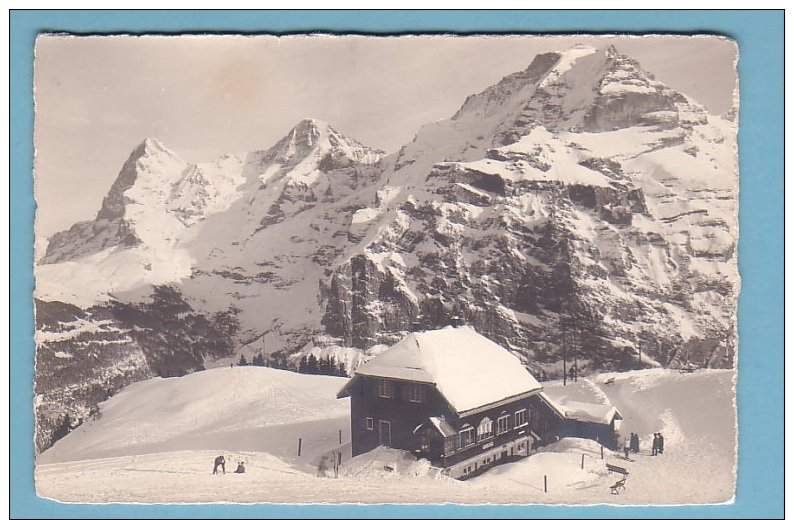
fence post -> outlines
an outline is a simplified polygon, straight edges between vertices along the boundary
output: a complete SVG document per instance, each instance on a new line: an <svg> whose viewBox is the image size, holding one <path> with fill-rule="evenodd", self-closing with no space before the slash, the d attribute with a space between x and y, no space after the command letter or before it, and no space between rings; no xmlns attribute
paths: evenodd
<svg viewBox="0 0 794 520"><path fill-rule="evenodd" d="M342 431L340 428L339 433L339 443L341 446L342 442Z"/></svg>
<svg viewBox="0 0 794 520"><path fill-rule="evenodd" d="M547 477L548 476L544 475L544 493L547 493Z"/></svg>
<svg viewBox="0 0 794 520"><path fill-rule="evenodd" d="M301 456L302 438L299 438L298 443L298 450L297 455L300 456Z"/></svg>
<svg viewBox="0 0 794 520"><path fill-rule="evenodd" d="M601 457L601 459L604 459L604 449L602 444L600 447Z"/></svg>
<svg viewBox="0 0 794 520"><path fill-rule="evenodd" d="M581 462L581 469L584 469L584 461L585 455L586 454L582 453Z"/></svg>

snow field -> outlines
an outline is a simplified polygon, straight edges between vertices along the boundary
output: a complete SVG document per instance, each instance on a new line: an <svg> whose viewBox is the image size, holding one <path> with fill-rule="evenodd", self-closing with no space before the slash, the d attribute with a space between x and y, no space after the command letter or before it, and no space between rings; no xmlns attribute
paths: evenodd
<svg viewBox="0 0 794 520"><path fill-rule="evenodd" d="M519 462L502 465L468 481L451 480L425 462L398 450L380 448L350 460L348 399L336 400L334 395L345 379L297 374L258 367L217 368L176 379L156 379L132 385L102 405L102 418L87 422L41 455L36 470L37 492L42 496L68 502L415 503L485 503L650 504L726 502L733 497L736 441L735 416L733 405L733 372L713 370L685 374L659 369L593 376L566 387L577 400L604 394L623 414L622 433L635 432L641 436L641 450L630 463L607 449L602 460L600 446L593 441L569 438L546 447ZM333 477L330 462L324 477L316 471L321 456L340 449L343 457L338 479ZM625 491L613 496L608 488L622 476L606 471L606 462L629 469ZM665 455L650 457L650 437L659 430L665 435ZM227 460L227 475L211 476L213 459L223 453ZM246 462L245 475L231 474L240 459ZM230 384L230 374L238 378L235 391L219 391ZM302 436L302 455L298 457L294 440ZM195 413L200 427L184 419ZM543 476L547 476L548 492L543 491ZM338 430L343 429L343 444L339 445ZM558 392L561 385L551 384L548 388ZM604 382L614 376L615 382L605 386Z"/></svg>

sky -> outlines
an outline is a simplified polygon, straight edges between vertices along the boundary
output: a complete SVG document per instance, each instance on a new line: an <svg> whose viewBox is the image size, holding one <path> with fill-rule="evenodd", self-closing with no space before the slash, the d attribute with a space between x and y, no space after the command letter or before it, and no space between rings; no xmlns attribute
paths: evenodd
<svg viewBox="0 0 794 520"><path fill-rule="evenodd" d="M579 42L600 47L611 44L637 61L658 80L694 98L714 114L724 114L733 106L737 51L733 41L716 37L477 36L473 37L249 36L41 36L37 39L34 73L36 111L34 176L37 205L36 236L40 240L79 221L93 219L126 158L143 139L154 136L188 162L208 161L224 154L269 148L303 118L310 117L329 122L334 128L364 144L392 153L411 140L421 125L452 116L468 96L486 88L509 74L526 68L536 53L566 49Z"/></svg>

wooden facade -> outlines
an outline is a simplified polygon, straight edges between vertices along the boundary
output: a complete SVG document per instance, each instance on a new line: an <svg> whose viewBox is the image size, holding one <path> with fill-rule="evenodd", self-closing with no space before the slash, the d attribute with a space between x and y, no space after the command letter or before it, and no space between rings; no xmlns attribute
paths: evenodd
<svg viewBox="0 0 794 520"><path fill-rule="evenodd" d="M537 391L529 392L525 395L513 396L461 416L455 412L433 384L368 376L358 376L348 385L346 394L351 396L351 424L353 457L381 446L386 446L411 452L418 457L426 458L434 465L445 469L452 477L465 478L481 473L492 465L528 457L534 443L544 444L555 439L555 418L546 416L552 411L537 397Z"/></svg>
<svg viewBox="0 0 794 520"><path fill-rule="evenodd" d="M566 435L602 435L602 429L599 425L584 430L569 420L568 412L543 393L541 385L512 354L468 327L450 327L438 330L411 333L389 350L362 365L339 393L338 397L351 397L352 455L356 456L381 446L404 450L427 460L450 476L463 479L482 473L492 466L530 456L533 448L553 442ZM599 439L606 444L611 439Z"/></svg>

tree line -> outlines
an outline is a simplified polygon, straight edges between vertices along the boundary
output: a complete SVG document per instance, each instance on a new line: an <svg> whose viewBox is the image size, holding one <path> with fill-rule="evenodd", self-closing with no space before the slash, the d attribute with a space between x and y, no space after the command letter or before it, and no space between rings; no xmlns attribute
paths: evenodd
<svg viewBox="0 0 794 520"><path fill-rule="evenodd" d="M344 377L348 376L344 362L337 362L335 358L331 356L322 356L318 358L313 354L309 354L301 357L298 363L297 367L283 359L265 360L263 353L257 353L249 362L243 353L236 364L239 366L260 366L292 371L305 374L320 375L326 375Z"/></svg>

